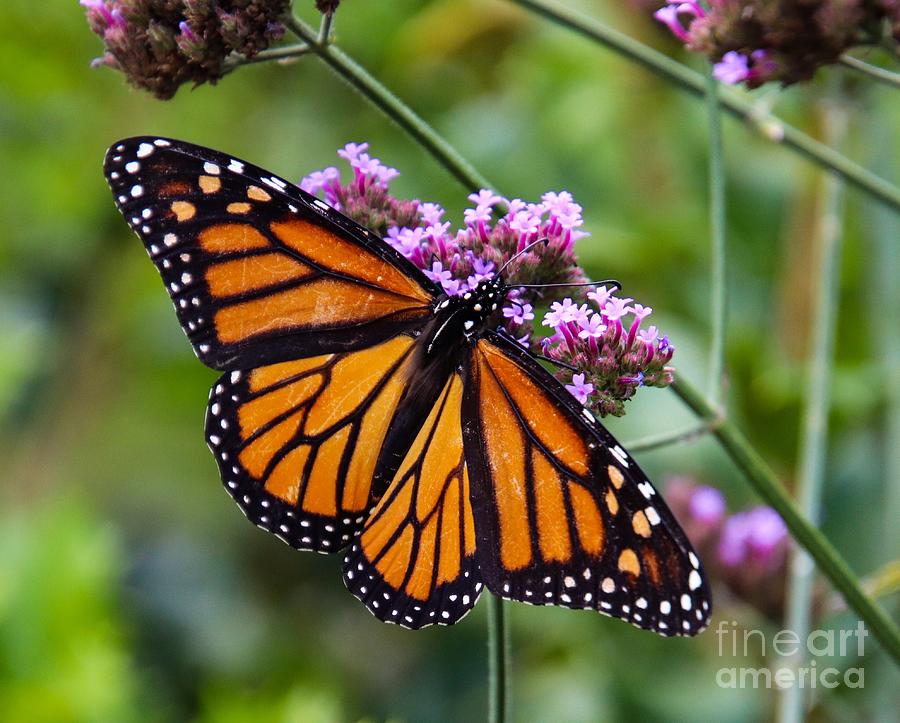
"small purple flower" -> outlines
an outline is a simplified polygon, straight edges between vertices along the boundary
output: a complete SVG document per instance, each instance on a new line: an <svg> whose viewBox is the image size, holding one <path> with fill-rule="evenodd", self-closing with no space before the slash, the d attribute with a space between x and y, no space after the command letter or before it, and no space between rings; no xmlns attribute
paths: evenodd
<svg viewBox="0 0 900 723"><path fill-rule="evenodd" d="M348 161L351 166L355 166L358 162L360 155L364 154L369 149L369 144L366 142L359 144L353 143L351 142L346 144L343 149L337 151L338 155Z"/></svg>
<svg viewBox="0 0 900 723"><path fill-rule="evenodd" d="M483 206L490 207L498 204L503 201L502 197L488 189L482 189L475 193L471 194L466 198L478 206Z"/></svg>
<svg viewBox="0 0 900 723"><path fill-rule="evenodd" d="M580 328L578 335L581 339L596 338L602 337L605 334L607 327L600 314L594 313L588 319L587 316L580 319L579 324Z"/></svg>
<svg viewBox="0 0 900 723"><path fill-rule="evenodd" d="M581 373L572 375L572 384L566 384L565 388L583 405L587 404L589 396L593 393L594 389L593 384L585 382L585 373Z"/></svg>
<svg viewBox="0 0 900 723"><path fill-rule="evenodd" d="M521 211L526 208L527 204L521 199L515 198L510 200L502 199L500 201L505 201L507 208L507 218L512 219Z"/></svg>
<svg viewBox="0 0 900 723"><path fill-rule="evenodd" d="M650 344L657 339L658 331L657 327L654 325L650 325L647 329L643 329L638 332L638 337L643 343Z"/></svg>
<svg viewBox="0 0 900 723"><path fill-rule="evenodd" d="M514 301L508 306L504 306L502 310L504 317L512 319L514 324L521 325L535 318L532 305L528 303Z"/></svg>
<svg viewBox="0 0 900 723"><path fill-rule="evenodd" d="M719 543L718 554L720 560L725 566L733 567L743 564L749 560L768 566L781 564L781 554L787 541L787 529L782 519L772 508L761 506L733 515L726 520Z"/></svg>
<svg viewBox="0 0 900 723"><path fill-rule="evenodd" d="M618 320L623 316L631 312L632 308L626 305L634 299L628 298L624 299L612 296L607 301L603 308L603 313L609 321L614 321Z"/></svg>
<svg viewBox="0 0 900 723"><path fill-rule="evenodd" d="M654 17L659 21L666 25L669 29L680 41L685 42L689 41L689 33L682 24L679 16L683 13L697 17L697 12L695 7L689 3L672 3L658 10L654 13Z"/></svg>
<svg viewBox="0 0 900 723"><path fill-rule="evenodd" d="M492 215L492 210L490 206L479 205L474 208L468 208L464 210L464 220L467 225L474 227L480 223L485 224L490 222Z"/></svg>
<svg viewBox="0 0 900 723"><path fill-rule="evenodd" d="M340 174L337 168L333 167L329 167L322 170L311 173L302 179L300 183L300 188L309 193L315 195L322 191L328 185L335 182L339 182Z"/></svg>
<svg viewBox="0 0 900 723"><path fill-rule="evenodd" d="M542 324L546 326L557 327L568 322L576 322L582 318L586 318L588 311L586 303L580 307L567 297L560 302L553 302L550 306L550 310L545 316Z"/></svg>
<svg viewBox="0 0 900 723"><path fill-rule="evenodd" d="M612 290L608 290L606 286L604 285L588 292L587 297L595 302L597 308L602 310L613 292Z"/></svg>
<svg viewBox="0 0 900 723"><path fill-rule="evenodd" d="M454 290L454 295L458 290L458 280L452 279L452 273L450 269L444 269L441 261L434 261L430 270L426 269L424 271L425 275L431 280L442 285L445 291L449 294L448 286ZM415 230L420 231L420 229Z"/></svg>
<svg viewBox="0 0 900 723"><path fill-rule="evenodd" d="M529 241L534 239L540 227L540 217L535 215L530 210L522 210L517 212L509 224L511 230L518 232L521 241Z"/></svg>
<svg viewBox="0 0 900 723"><path fill-rule="evenodd" d="M419 204L418 211L424 224L429 225L440 223L445 211L439 204L427 202Z"/></svg>
<svg viewBox="0 0 900 723"><path fill-rule="evenodd" d="M396 241L395 248L409 259L413 254L421 248L424 232L423 228L402 228L397 231L395 238ZM440 281L437 279L431 279L435 281ZM427 276L429 271L425 271Z"/></svg>
<svg viewBox="0 0 900 723"><path fill-rule="evenodd" d="M784 521L776 511L770 507L762 506L753 509L748 512L751 520L750 531L747 541L748 547L755 558L767 561L776 553L778 549L787 539L788 531Z"/></svg>
<svg viewBox="0 0 900 723"><path fill-rule="evenodd" d="M700 485L693 489L689 503L689 511L694 519L706 526L715 526L722 520L725 514L725 501L721 492L717 489L707 485Z"/></svg>
<svg viewBox="0 0 900 723"><path fill-rule="evenodd" d="M717 81L733 85L744 81L750 76L750 72L747 56L736 51L729 51L722 56L722 60L714 64L713 71L713 75Z"/></svg>

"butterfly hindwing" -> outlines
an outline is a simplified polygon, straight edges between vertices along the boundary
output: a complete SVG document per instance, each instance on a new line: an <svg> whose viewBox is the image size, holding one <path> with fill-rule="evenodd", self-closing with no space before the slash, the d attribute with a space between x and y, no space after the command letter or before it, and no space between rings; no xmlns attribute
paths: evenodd
<svg viewBox="0 0 900 723"><path fill-rule="evenodd" d="M108 150L104 169L121 213L140 237L161 274L180 321L200 360L215 369L238 369L371 345L423 322L431 313L430 305L439 291L419 270L379 238L299 188L255 166L214 151L173 140L147 137L123 140Z"/></svg>
<svg viewBox="0 0 900 723"><path fill-rule="evenodd" d="M485 584L497 595L533 604L552 604L575 608L591 608L665 635L694 635L705 627L709 618L710 594L697 557L679 526L638 466L608 433L532 357L512 342L489 331L473 348L468 366L463 408L465 450L473 487L472 501L478 540L478 558Z"/></svg>
<svg viewBox="0 0 900 723"><path fill-rule="evenodd" d="M407 384L407 373L414 342L410 336L403 334L360 351L329 354L223 374L211 391L206 423L208 444L215 455L227 490L251 521L300 549L331 553L347 546L362 526L374 502L373 480L384 438Z"/></svg>
<svg viewBox="0 0 900 723"><path fill-rule="evenodd" d="M344 562L344 579L348 587L379 619L411 628L419 628L433 624L451 625L462 618L475 604L483 587L476 560L476 543L468 477L461 438L461 417L462 383L458 374L453 374L412 445L387 490L370 515L359 537L350 550Z"/></svg>

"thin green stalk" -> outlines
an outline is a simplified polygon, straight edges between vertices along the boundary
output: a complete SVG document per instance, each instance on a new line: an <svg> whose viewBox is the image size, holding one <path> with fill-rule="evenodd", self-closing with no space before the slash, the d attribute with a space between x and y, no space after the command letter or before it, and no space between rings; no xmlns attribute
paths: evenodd
<svg viewBox="0 0 900 723"><path fill-rule="evenodd" d="M721 113L719 99L719 83L714 77L712 64L708 64L706 80L706 98L708 125L708 153L709 212L711 247L711 295L711 339L708 369L709 378L707 397L714 406L719 406L723 387L726 319L726 244L725 189Z"/></svg>
<svg viewBox="0 0 900 723"><path fill-rule="evenodd" d="M822 210L817 236L818 244L818 263L815 273L817 288L813 308L812 333L803 417L796 495L799 509L812 524L818 524L824 479L836 319L838 306L844 184L840 178L829 176L825 181ZM807 552L801 548L794 548L791 555L788 577L786 615L786 628L803 641L809 636L812 597L815 569ZM799 723L803 718L807 691L799 686L790 686L781 691L777 719L783 723ZM834 145L839 146L846 129L846 113L840 106L840 95L824 111L826 133ZM786 665L796 668L803 666L805 649L801 646L794 655L784 660Z"/></svg>
<svg viewBox="0 0 900 723"><path fill-rule="evenodd" d="M443 138L419 116L388 89L351 58L334 45L320 43L317 32L297 18L289 17L286 21L289 28L310 46L311 50L340 76L402 128L468 189L493 188L489 181L482 176Z"/></svg>
<svg viewBox="0 0 900 723"><path fill-rule="evenodd" d="M895 88L900 88L900 74L888 70L868 63L852 56L845 54L840 57L840 63L847 67L863 74L876 81Z"/></svg>
<svg viewBox="0 0 900 723"><path fill-rule="evenodd" d="M509 677L508 664L510 657L508 628L506 624L506 616L503 599L492 594L488 594L488 644L489 666L489 723L505 723L509 716L509 708L508 704L509 688L508 681Z"/></svg>
<svg viewBox="0 0 900 723"><path fill-rule="evenodd" d="M867 625L869 630L894 660L900 663L900 629L881 608L865 593L859 580L824 535L802 515L774 473L732 421L722 419L713 432L729 456L758 494L781 515L796 542L808 551L821 571L843 595L847 602ZM683 378L678 378L671 388L701 419L716 420L717 410L708 403L703 394Z"/></svg>
<svg viewBox="0 0 900 723"><path fill-rule="evenodd" d="M679 430L650 435L625 443L624 447L631 453L652 450L661 448L682 442L694 441L710 433L714 427L716 423L708 423L704 422Z"/></svg>
<svg viewBox="0 0 900 723"><path fill-rule="evenodd" d="M726 110L749 126L759 131L768 140L779 143L828 170L843 177L849 183L894 209L900 212L900 188L855 163L841 154L767 113L760 113L758 106L730 91L720 93L720 103ZM706 80L698 73L626 35L604 25L577 12L538 0L510 0L539 15L607 47L625 57L638 63L662 78L695 95L702 96L705 91Z"/></svg>
<svg viewBox="0 0 900 723"><path fill-rule="evenodd" d="M226 70L231 71L238 67L246 65L278 60L284 60L297 58L310 53L310 47L306 42L294 44L284 45L266 49L249 58L245 58L241 56L234 57L226 61Z"/></svg>

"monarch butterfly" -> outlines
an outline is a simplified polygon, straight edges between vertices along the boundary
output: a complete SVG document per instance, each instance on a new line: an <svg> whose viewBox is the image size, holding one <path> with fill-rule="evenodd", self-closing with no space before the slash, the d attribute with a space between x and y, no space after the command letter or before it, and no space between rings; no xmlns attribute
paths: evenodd
<svg viewBox="0 0 900 723"><path fill-rule="evenodd" d="M645 475L611 435L524 348L491 329L490 321L511 287L498 275L461 296L451 297L387 243L316 198L275 175L228 155L171 139L138 136L112 145L105 158L105 173L119 209L141 239L163 279L181 323L201 362L224 373L210 391L205 434L228 492L251 521L298 549L328 553L344 551L343 576L348 589L379 619L411 628L456 623L474 606L484 585L495 595L532 604L596 610L664 635L694 635L706 627L711 611L709 587L689 541Z"/></svg>

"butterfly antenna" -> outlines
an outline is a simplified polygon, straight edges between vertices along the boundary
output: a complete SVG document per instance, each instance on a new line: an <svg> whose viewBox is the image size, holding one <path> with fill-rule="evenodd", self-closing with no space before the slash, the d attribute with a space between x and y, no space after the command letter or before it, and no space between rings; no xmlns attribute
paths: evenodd
<svg viewBox="0 0 900 723"><path fill-rule="evenodd" d="M568 283L562 283L513 285L513 288L523 288L538 289L564 287L604 286L613 286L615 291L621 290L622 286L617 280L611 279L606 279L608 280Z"/></svg>
<svg viewBox="0 0 900 723"><path fill-rule="evenodd" d="M497 273L498 276L515 260L529 251L534 247L539 244L547 245L549 242L549 238L543 238L529 244L511 257L501 266Z"/></svg>

